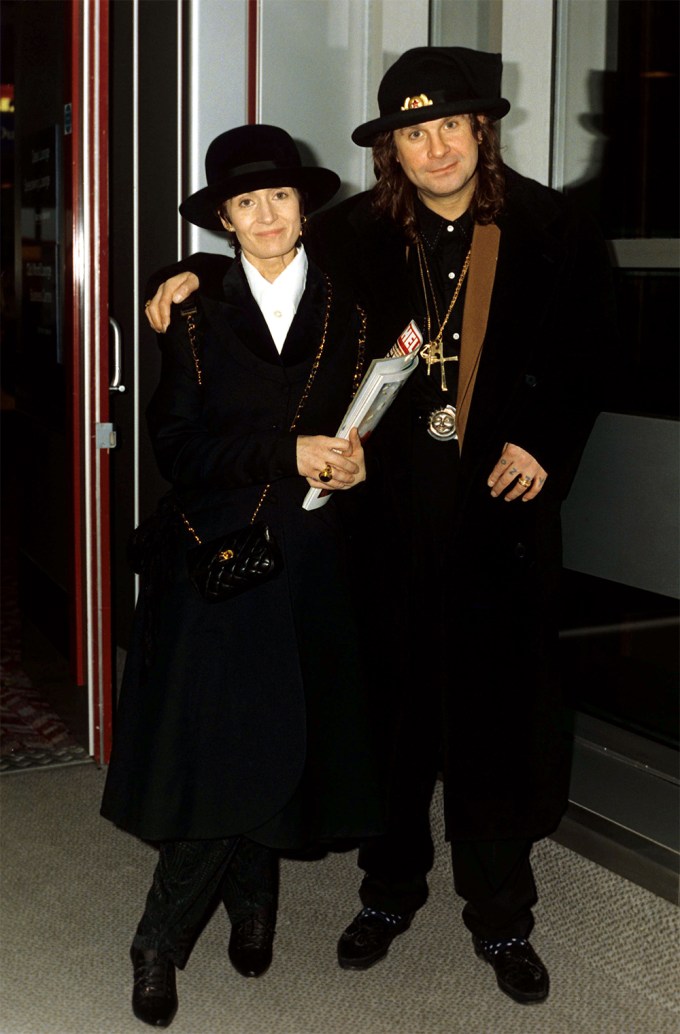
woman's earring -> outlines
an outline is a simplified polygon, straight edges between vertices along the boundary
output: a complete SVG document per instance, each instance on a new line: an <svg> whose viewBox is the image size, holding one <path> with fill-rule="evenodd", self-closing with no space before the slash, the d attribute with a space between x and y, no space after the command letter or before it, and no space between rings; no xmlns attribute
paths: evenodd
<svg viewBox="0 0 680 1034"><path fill-rule="evenodd" d="M300 219L300 237L304 233L307 221L307 220L306 216L302 215Z"/></svg>

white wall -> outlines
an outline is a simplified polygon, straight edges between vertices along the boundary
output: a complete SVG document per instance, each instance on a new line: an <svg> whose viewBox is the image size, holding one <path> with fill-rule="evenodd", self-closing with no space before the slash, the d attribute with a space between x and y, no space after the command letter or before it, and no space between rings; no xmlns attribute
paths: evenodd
<svg viewBox="0 0 680 1034"><path fill-rule="evenodd" d="M609 37L616 37L616 23L617 7L606 0L588 0L588 3L560 3L558 11L558 25L556 59L556 119L561 130L555 141L553 185L558 189L587 181L596 175L601 167L605 140L600 123L603 105L602 91L607 68L608 49L614 58L614 47Z"/></svg>
<svg viewBox="0 0 680 1034"><path fill-rule="evenodd" d="M428 44L428 0L260 0L258 33L259 43L258 121L280 125L293 135L306 158L336 170L343 180L342 198L371 185L373 181L370 152L351 143L351 131L360 123L378 115L376 90L385 70L405 49ZM189 154L185 194L204 186L204 157L209 142L223 130L247 121L247 0L193 0L188 4L190 28L184 44L188 57L188 76L183 93L188 99L189 140L182 142L179 130L180 149ZM187 243L188 251L224 249L224 237L191 227Z"/></svg>
<svg viewBox="0 0 680 1034"><path fill-rule="evenodd" d="M443 0L431 0L431 21L432 45L445 46L460 46L490 52L501 52L503 0Z"/></svg>
<svg viewBox="0 0 680 1034"><path fill-rule="evenodd" d="M404 50L428 44L430 9L429 0L259 0L259 48L258 121L283 125L314 160L337 170L343 181L343 196L368 187L373 182L370 152L351 143L351 131L359 124L377 115L377 89L383 73ZM505 159L527 175L549 182L551 115L550 111L553 10L552 0L432 0L432 43L502 51L504 60L503 93L511 100L512 110L501 125ZM218 132L246 121L247 59L247 0L189 0L190 30L186 45L189 50L190 166L188 192L203 184L203 159L208 143ZM218 238L204 231L191 230L190 249L214 249Z"/></svg>
<svg viewBox="0 0 680 1034"><path fill-rule="evenodd" d="M549 183L552 117L551 106L551 78L553 15L553 0L433 0L432 45L463 46L503 54L502 94L512 103L511 112L499 123L505 161L522 173L545 183Z"/></svg>
<svg viewBox="0 0 680 1034"><path fill-rule="evenodd" d="M384 71L405 49L428 44L428 0L261 0L260 27L260 66L261 70L259 120L282 125L300 142L308 143L318 162L334 169L342 177L344 197L365 188L373 183L370 152L351 143L351 132L359 124L378 115L377 88Z"/></svg>
<svg viewBox="0 0 680 1034"><path fill-rule="evenodd" d="M180 101L187 104L188 139L182 139L182 125L178 126L179 149L186 159L187 174L183 188L184 197L205 185L204 159L208 144L222 131L246 123L247 99L247 5L245 0L193 0L187 5L189 13L189 30L184 42L186 77ZM225 236L185 225L188 251L225 251Z"/></svg>
<svg viewBox="0 0 680 1034"><path fill-rule="evenodd" d="M523 174L545 183L550 183L550 157L552 116L551 103L551 81L553 8L551 0L503 0L502 29L502 50L504 63L503 94L511 101L512 107L502 124L503 160Z"/></svg>

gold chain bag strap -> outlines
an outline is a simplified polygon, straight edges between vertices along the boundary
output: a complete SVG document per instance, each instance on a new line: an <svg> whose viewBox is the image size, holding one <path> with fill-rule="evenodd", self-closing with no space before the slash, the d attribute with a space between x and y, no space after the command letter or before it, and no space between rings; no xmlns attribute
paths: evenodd
<svg viewBox="0 0 680 1034"><path fill-rule="evenodd" d="M190 579L202 597L208 602L213 603L230 599L275 577L283 568L283 559L270 528L265 522L256 520L271 486L268 482L263 490L248 525L236 531L230 532L204 543L184 514L180 512L181 520L198 545L187 552L187 566ZM331 308L332 292L330 281L326 278L327 299L321 340L306 383L289 430L294 431L308 398L319 367L326 340ZM187 331L199 385L202 380L196 334L196 306L185 306L181 311L187 323Z"/></svg>

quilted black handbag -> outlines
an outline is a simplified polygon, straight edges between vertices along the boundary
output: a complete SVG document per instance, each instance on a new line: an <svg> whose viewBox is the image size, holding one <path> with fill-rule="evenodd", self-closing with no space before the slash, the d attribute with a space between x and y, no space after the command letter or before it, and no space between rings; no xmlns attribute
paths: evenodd
<svg viewBox="0 0 680 1034"><path fill-rule="evenodd" d="M191 548L187 554L187 565L191 581L206 601L217 602L234 597L273 578L282 568L283 562L275 540L267 524L263 522L258 522Z"/></svg>

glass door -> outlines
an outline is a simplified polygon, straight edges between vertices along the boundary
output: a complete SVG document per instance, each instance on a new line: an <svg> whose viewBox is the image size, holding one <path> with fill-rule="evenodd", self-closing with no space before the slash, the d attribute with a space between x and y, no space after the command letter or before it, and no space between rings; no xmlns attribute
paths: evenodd
<svg viewBox="0 0 680 1034"><path fill-rule="evenodd" d="M567 192L599 222L612 252L620 325L618 352L611 360L603 406L564 510L565 564L561 648L570 702L576 711L576 740L569 817L578 825L575 842L583 841L583 830L590 831L592 857L676 901L680 819L678 747L679 570L678 339L680 236L678 213L678 150L671 130L678 123L678 5L658 0L599 0L578 4L561 1L556 7L555 120L553 138L553 185Z"/></svg>
<svg viewBox="0 0 680 1034"><path fill-rule="evenodd" d="M3 131L2 186L3 222L2 281L3 328L3 471L13 477L3 494L3 569L14 576L13 627L3 630L4 645L12 644L11 670L3 671L3 723L15 739L3 737L2 761L21 758L19 768L83 759L106 760L109 745L111 703L108 463L114 441L108 419L107 178L108 148L108 3L104 0L48 3L9 0L2 5ZM17 701L17 711L6 711L8 685ZM30 729L22 730L16 715L31 714Z"/></svg>
<svg viewBox="0 0 680 1034"><path fill-rule="evenodd" d="M572 674L573 701L577 709L676 750L678 746L678 439L678 334L680 246L678 203L678 150L667 129L678 123L678 5L653 0L597 1L586 4L559 4L557 32L555 184L592 213L609 241L614 261L620 323L620 347L608 373L603 409L572 496L565 507L567 584L564 654Z"/></svg>

